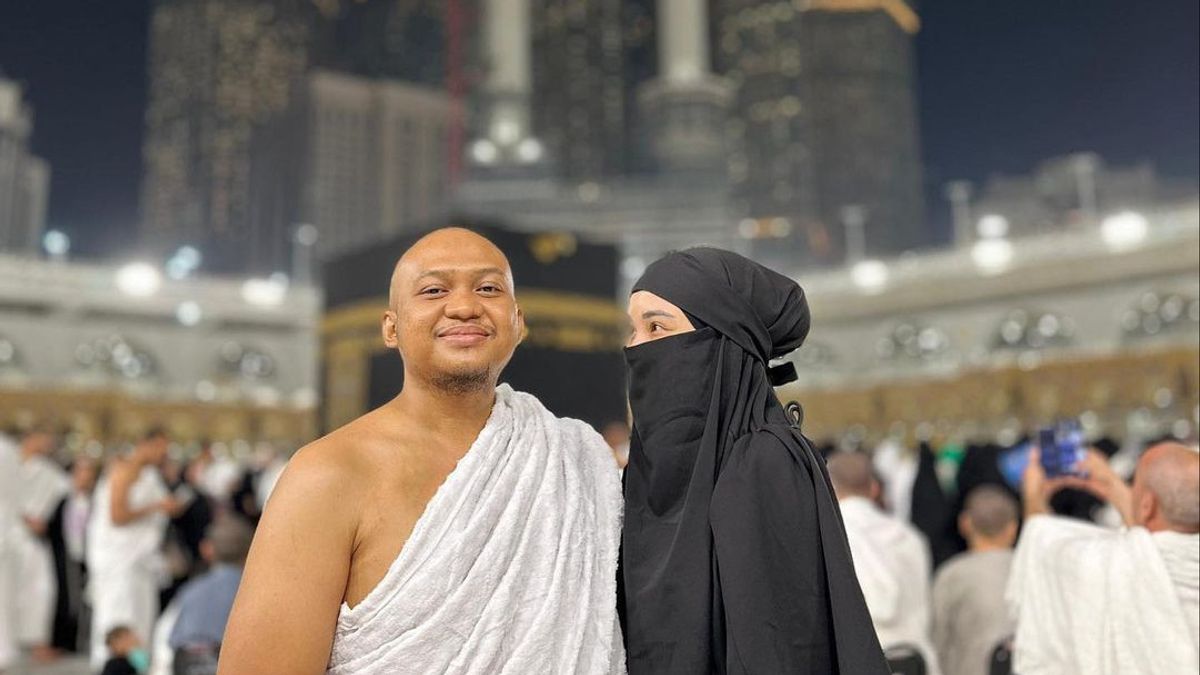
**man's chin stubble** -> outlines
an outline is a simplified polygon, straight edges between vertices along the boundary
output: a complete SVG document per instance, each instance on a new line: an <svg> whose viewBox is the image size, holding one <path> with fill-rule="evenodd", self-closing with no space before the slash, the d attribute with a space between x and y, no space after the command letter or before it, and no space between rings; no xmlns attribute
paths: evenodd
<svg viewBox="0 0 1200 675"><path fill-rule="evenodd" d="M479 392L490 388L491 383L490 372L486 369L477 369L479 370L452 372L440 372L432 380L432 384L438 389L448 394L460 396Z"/></svg>

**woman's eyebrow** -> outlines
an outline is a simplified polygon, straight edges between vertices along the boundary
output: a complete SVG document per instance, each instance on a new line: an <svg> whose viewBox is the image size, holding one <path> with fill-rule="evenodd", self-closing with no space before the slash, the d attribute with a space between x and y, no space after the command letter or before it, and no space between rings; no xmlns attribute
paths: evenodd
<svg viewBox="0 0 1200 675"><path fill-rule="evenodd" d="M648 310L641 315L643 320L654 318L675 318L674 314L661 310Z"/></svg>

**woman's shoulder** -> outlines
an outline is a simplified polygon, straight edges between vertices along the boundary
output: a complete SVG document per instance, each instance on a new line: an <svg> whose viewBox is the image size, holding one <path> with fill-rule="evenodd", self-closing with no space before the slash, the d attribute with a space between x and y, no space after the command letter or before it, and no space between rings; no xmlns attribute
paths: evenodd
<svg viewBox="0 0 1200 675"><path fill-rule="evenodd" d="M751 431L739 438L735 445L735 454L744 468L766 479L780 478L798 473L803 475L811 473L810 463L815 455L804 447L808 442L790 426L781 425L768 425Z"/></svg>

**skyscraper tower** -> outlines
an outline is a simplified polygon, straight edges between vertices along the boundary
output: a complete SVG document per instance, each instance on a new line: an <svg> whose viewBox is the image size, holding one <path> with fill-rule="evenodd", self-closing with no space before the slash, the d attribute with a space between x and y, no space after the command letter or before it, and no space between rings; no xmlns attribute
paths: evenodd
<svg viewBox="0 0 1200 675"><path fill-rule="evenodd" d="M50 171L48 163L30 152L29 142L33 126L33 110L24 99L22 86L0 75L0 252L33 254L38 248L45 223Z"/></svg>
<svg viewBox="0 0 1200 675"><path fill-rule="evenodd" d="M152 10L149 62L150 88L143 153L145 168L142 190L142 234L146 243L162 250L186 243L202 248L207 267L216 271L270 271L286 268L286 261L271 253L280 247L250 226L253 140L259 127L288 106L295 87L308 66L315 18L314 6L310 0L157 0Z"/></svg>
<svg viewBox="0 0 1200 675"><path fill-rule="evenodd" d="M541 0L532 6L532 128L545 144L559 175L569 181L594 181L622 173L626 166L627 130L626 89L623 46L622 0Z"/></svg>
<svg viewBox="0 0 1200 675"><path fill-rule="evenodd" d="M771 248L793 260L840 261L845 253L844 215L853 211L863 223L866 253L897 252L921 243L924 231L920 164L915 113L912 38L920 23L905 0L808 0L802 3L761 3L750 0L717 0L719 71L737 87L735 110L728 127L732 149L728 171L742 212L756 218L783 219L791 232L787 247L772 243Z"/></svg>
<svg viewBox="0 0 1200 675"><path fill-rule="evenodd" d="M341 2L321 2L322 20L314 52L314 64L325 69L363 77L385 78L410 84L438 87L444 86L446 71L446 3L441 0L341 0Z"/></svg>
<svg viewBox="0 0 1200 675"><path fill-rule="evenodd" d="M856 0L812 0L803 18L805 77L817 180L818 214L822 223L838 223L848 207L863 209L865 254L895 253L929 243L924 216L922 168L916 115L913 40L920 21L905 0L880 0L866 3Z"/></svg>

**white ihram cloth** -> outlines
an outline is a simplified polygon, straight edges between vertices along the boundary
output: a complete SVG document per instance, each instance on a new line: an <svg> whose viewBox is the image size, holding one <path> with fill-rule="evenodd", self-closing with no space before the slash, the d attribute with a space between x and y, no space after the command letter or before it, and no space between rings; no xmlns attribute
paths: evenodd
<svg viewBox="0 0 1200 675"><path fill-rule="evenodd" d="M881 511L870 500L860 497L849 497L839 502L856 573L881 645L885 650L907 644L919 651L926 664L926 672L930 675L938 675L940 671L935 649L931 641L931 555L927 544L921 534L909 524Z"/></svg>
<svg viewBox="0 0 1200 675"><path fill-rule="evenodd" d="M49 643L57 594L53 554L46 538L36 534L21 522L15 533L14 542L19 562L19 584L18 595L21 606L18 640L23 645L44 645ZM21 461L16 496L19 514L46 523L50 521L57 507L70 491L70 481L65 471L51 460L39 455Z"/></svg>
<svg viewBox="0 0 1200 675"><path fill-rule="evenodd" d="M353 610L343 603L338 620L328 672L337 674L464 673L495 675L543 673L600 675L625 672L623 645L616 613L615 583L622 503L618 472L608 447L597 433L580 421L553 417L534 397L500 385L490 418L474 443L430 500L406 544L380 583Z"/></svg>
<svg viewBox="0 0 1200 675"><path fill-rule="evenodd" d="M19 486L18 476L20 469L17 446L0 433L0 671L10 667L16 660L19 653L17 637L17 628L19 615L17 598L19 562L14 543L18 527L23 527L15 499Z"/></svg>
<svg viewBox="0 0 1200 675"><path fill-rule="evenodd" d="M160 551L167 522L165 514L156 512L124 525L116 525L112 519L112 492L110 476L106 475L97 485L87 535L88 585L93 609L91 633L91 663L94 668L102 667L107 655L104 638L107 631L119 625L128 625L144 644L149 644L159 607L159 580L165 568ZM147 465L128 490L128 500L131 510L143 509L168 497L168 491L157 469Z"/></svg>
<svg viewBox="0 0 1200 675"><path fill-rule="evenodd" d="M1017 547L1007 592L1008 607L1017 623L1013 669L1023 675L1070 673L1138 675L1200 672L1197 598L1200 587L1200 536L1164 532L1153 534L1141 527L1113 530L1054 516L1035 516L1026 522Z"/></svg>
<svg viewBox="0 0 1200 675"><path fill-rule="evenodd" d="M902 521L911 521L911 513L913 489L919 466L919 457L917 452L911 452L894 440L888 440L878 447L872 457L872 463L876 471L880 474L886 503L893 516Z"/></svg>

